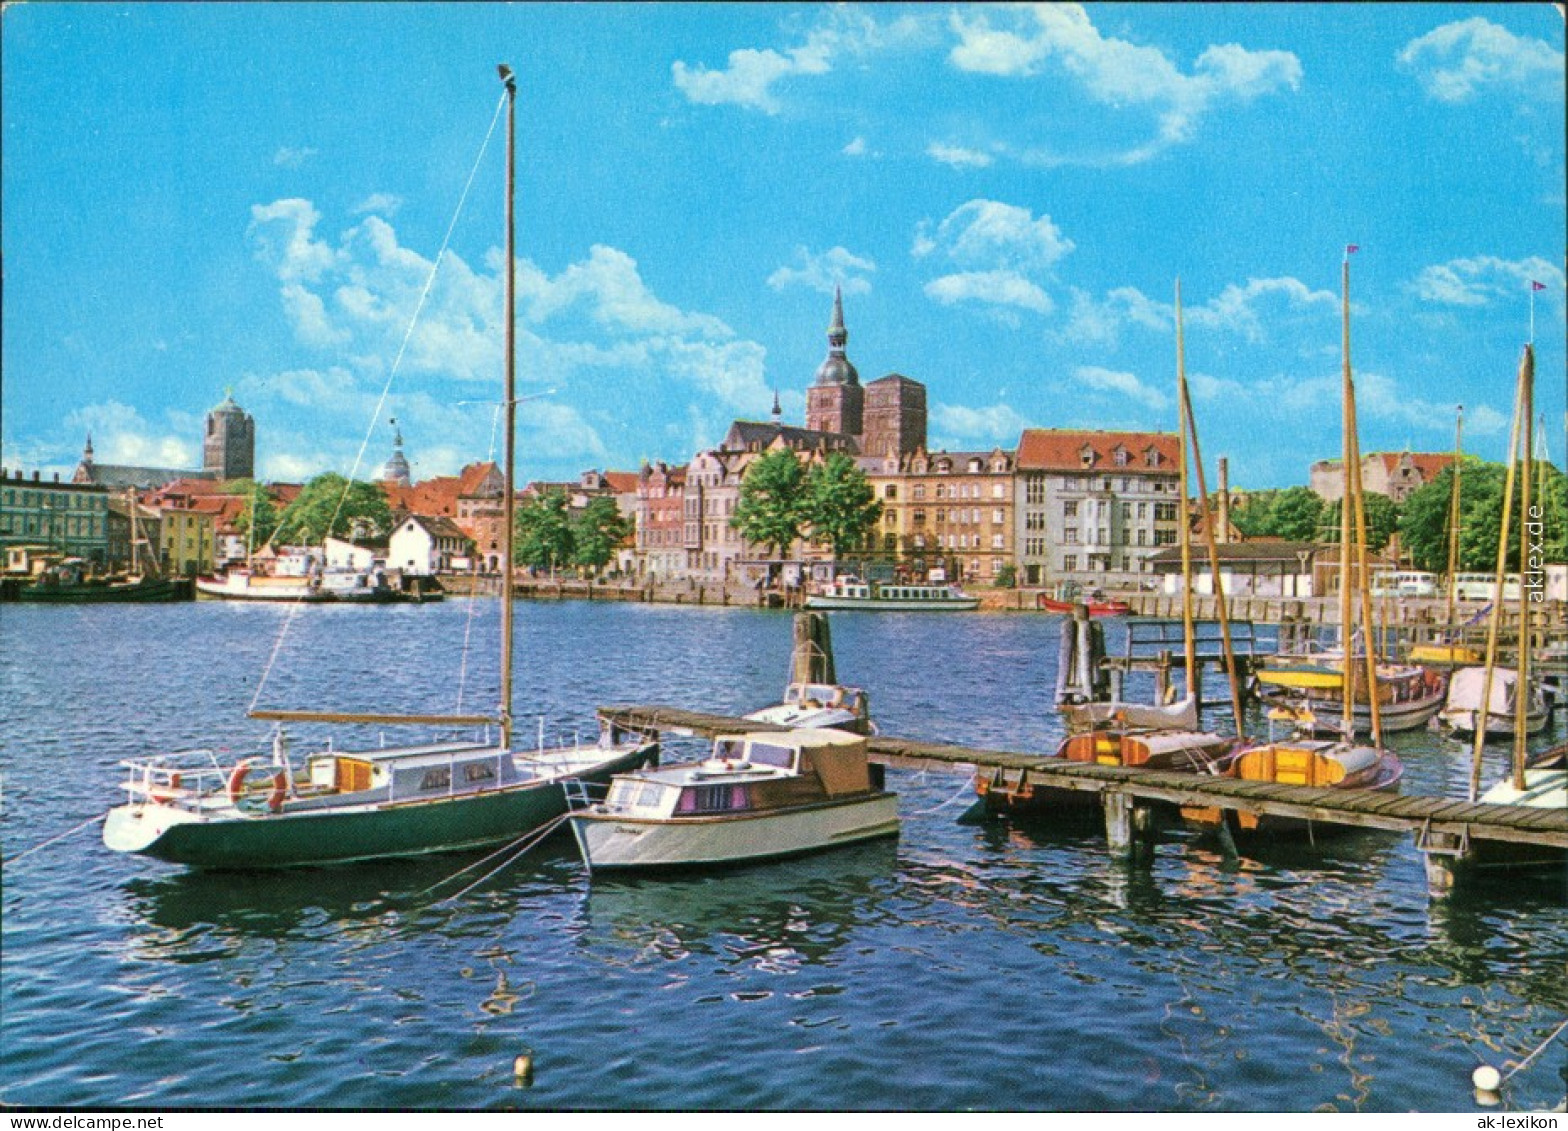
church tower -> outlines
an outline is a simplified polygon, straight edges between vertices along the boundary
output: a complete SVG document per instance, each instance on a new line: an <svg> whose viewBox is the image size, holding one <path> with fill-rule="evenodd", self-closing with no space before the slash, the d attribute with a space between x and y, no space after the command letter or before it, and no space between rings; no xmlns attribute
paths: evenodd
<svg viewBox="0 0 1568 1131"><path fill-rule="evenodd" d="M380 477L381 481L392 483L406 487L411 485L411 471L403 452L403 439L400 428L393 419L394 430L394 445L392 454L383 467Z"/></svg>
<svg viewBox="0 0 1568 1131"><path fill-rule="evenodd" d="M254 420L235 403L230 389L223 402L207 414L204 442L204 470L210 477L224 480L254 477Z"/></svg>
<svg viewBox="0 0 1568 1131"><path fill-rule="evenodd" d="M817 371L813 386L808 389L806 423L807 429L859 437L862 430L864 388L860 386L857 371L846 355L848 333L844 324L841 289L836 287L832 319L828 332L828 354Z"/></svg>

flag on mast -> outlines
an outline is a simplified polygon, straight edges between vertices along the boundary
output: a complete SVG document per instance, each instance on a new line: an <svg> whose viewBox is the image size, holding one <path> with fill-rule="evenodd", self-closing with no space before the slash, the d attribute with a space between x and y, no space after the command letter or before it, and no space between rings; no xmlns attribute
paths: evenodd
<svg viewBox="0 0 1568 1131"><path fill-rule="evenodd" d="M1532 291L1541 291L1547 289L1545 284L1535 280L1531 280L1531 285Z"/></svg>

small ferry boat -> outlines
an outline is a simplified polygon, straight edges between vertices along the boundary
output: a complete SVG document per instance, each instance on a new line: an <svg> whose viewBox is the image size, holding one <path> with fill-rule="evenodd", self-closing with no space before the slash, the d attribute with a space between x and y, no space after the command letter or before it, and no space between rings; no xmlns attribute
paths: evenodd
<svg viewBox="0 0 1568 1131"><path fill-rule="evenodd" d="M834 683L806 683L792 682L786 688L782 703L757 710L743 716L749 720L793 728L832 728L862 735L875 734L875 727L870 718L869 695L862 689Z"/></svg>
<svg viewBox="0 0 1568 1131"><path fill-rule="evenodd" d="M405 600L404 595L389 586L383 574L371 575L353 571L330 571L304 576L265 576L242 570L232 570L220 578L197 578L195 587L199 597L233 600L375 603L387 603Z"/></svg>
<svg viewBox="0 0 1568 1131"><path fill-rule="evenodd" d="M979 598L965 594L958 586L950 584L882 583L864 581L848 575L838 578L820 590L807 596L806 608L822 610L938 611L967 611L979 608Z"/></svg>
<svg viewBox="0 0 1568 1131"><path fill-rule="evenodd" d="M865 739L839 730L807 729L784 732L762 732L718 737L708 759L614 776L606 800L575 811L569 820L589 871L730 865L785 857L898 834L897 796L883 789L880 768L868 763Z"/></svg>

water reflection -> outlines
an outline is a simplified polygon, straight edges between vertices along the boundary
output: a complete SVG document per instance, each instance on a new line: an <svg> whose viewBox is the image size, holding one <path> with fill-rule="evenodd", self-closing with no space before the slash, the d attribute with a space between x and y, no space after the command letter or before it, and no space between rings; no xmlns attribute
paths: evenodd
<svg viewBox="0 0 1568 1131"><path fill-rule="evenodd" d="M894 886L898 855L897 842L879 841L794 860L689 875L617 877L595 876L582 903L579 943L585 954L609 965L624 966L681 961L693 955L717 956L726 964L777 972L824 963L863 926L878 916L878 904Z"/></svg>

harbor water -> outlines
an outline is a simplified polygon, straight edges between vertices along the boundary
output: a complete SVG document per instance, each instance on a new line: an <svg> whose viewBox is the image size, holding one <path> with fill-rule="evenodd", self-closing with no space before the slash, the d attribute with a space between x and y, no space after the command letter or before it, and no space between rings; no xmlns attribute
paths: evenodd
<svg viewBox="0 0 1568 1131"><path fill-rule="evenodd" d="M568 836L557 837L491 882L447 904L420 894L480 854L269 874L199 873L106 851L94 825L14 860L121 801L121 758L209 746L226 762L267 748L270 730L244 717L265 671L259 706L311 709L485 712L497 699L495 603L454 599L435 606L7 606L0 613L0 834L5 859L0 957L0 1102L44 1106L468 1109L972 1109L1206 1111L1472 1111L1471 1071L1522 1059L1568 1017L1568 926L1561 878L1491 878L1445 903L1428 902L1420 856L1408 838L1371 832L1264 848L1234 860L1196 833L1166 829L1151 861L1127 865L1106 854L1103 827L960 822L974 795L964 774L889 770L904 821L899 840L722 873L590 882ZM778 700L788 666L791 616L758 610L564 602L519 604L517 712L525 738L590 735L597 705L650 702L737 714ZM839 678L867 687L884 734L1048 752L1061 734L1051 703L1060 619L1037 614L836 614L831 618ZM1395 737L1409 793L1464 795L1467 748L1423 731ZM1546 1109L1563 1101L1568 1050L1561 1038L1503 1086L1507 1109ZM303 726L292 734L296 757L328 733ZM532 1054L532 1084L514 1078L515 1057ZM1488 781L1504 772L1500 749L1489 754Z"/></svg>

